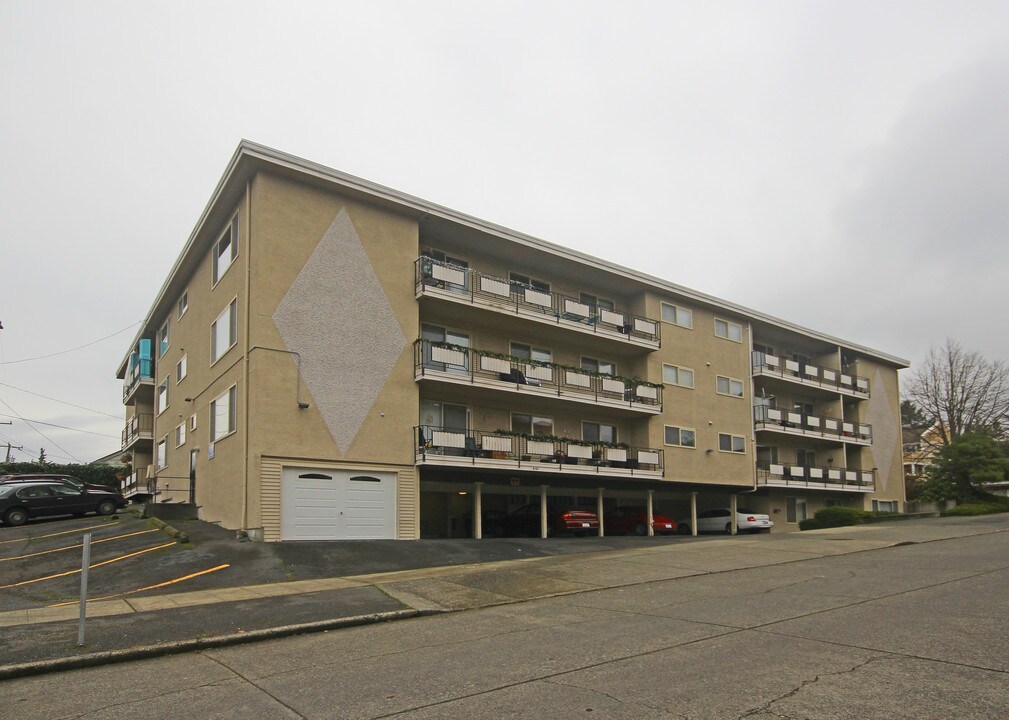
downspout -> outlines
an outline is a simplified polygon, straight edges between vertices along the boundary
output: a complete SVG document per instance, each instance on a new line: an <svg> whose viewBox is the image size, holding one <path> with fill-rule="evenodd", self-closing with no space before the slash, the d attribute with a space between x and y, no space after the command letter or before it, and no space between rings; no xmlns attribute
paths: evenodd
<svg viewBox="0 0 1009 720"><path fill-rule="evenodd" d="M251 216L251 181L247 179L245 193L245 224L247 237L245 259L246 280L245 284L244 315L243 370L243 402L242 406L243 430L243 456L242 513L241 530L247 533L248 527L249 452L249 374L249 356L251 320L250 316L251 300L251 257L252 239Z"/></svg>
<svg viewBox="0 0 1009 720"><path fill-rule="evenodd" d="M755 385L753 377L753 329L752 322L747 321L747 332L749 340L749 350L747 362L750 390L751 405L749 409L751 434L751 441L753 450L752 477L753 485L751 489L746 491L742 491L738 494L757 492L758 488L758 483L757 468L755 424L756 420L753 402L755 398Z"/></svg>

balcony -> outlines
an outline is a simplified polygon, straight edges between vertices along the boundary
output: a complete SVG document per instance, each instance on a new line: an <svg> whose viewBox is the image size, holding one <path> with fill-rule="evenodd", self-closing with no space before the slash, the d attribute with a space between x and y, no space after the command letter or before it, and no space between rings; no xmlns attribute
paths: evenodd
<svg viewBox="0 0 1009 720"><path fill-rule="evenodd" d="M145 441L149 442L153 440L154 420L153 414L149 413L140 413L129 419L122 433L122 450L126 451L132 448L137 444Z"/></svg>
<svg viewBox="0 0 1009 720"><path fill-rule="evenodd" d="M662 479L663 475L663 451L599 443L589 443L567 438L554 438L546 439L496 431L464 430L426 426L413 428L417 464L439 466L574 476Z"/></svg>
<svg viewBox="0 0 1009 720"><path fill-rule="evenodd" d="M416 297L428 296L522 317L536 322L560 327L577 332L606 338L652 350L660 348L660 323L656 320L619 311L596 307L557 293L540 291L532 287L422 256L415 263Z"/></svg>
<svg viewBox="0 0 1009 720"><path fill-rule="evenodd" d="M875 473L871 471L829 467L819 467L759 462L757 466L757 485L771 487L820 489L837 491L870 493L875 491Z"/></svg>
<svg viewBox="0 0 1009 720"><path fill-rule="evenodd" d="M869 379L828 368L824 368L756 351L752 355L751 361L753 374L779 378L808 387L815 387L863 399L869 399Z"/></svg>
<svg viewBox="0 0 1009 720"><path fill-rule="evenodd" d="M120 488L124 497L129 498L140 495L145 496L150 494L149 482L146 476L146 471L141 472L137 470L120 482Z"/></svg>
<svg viewBox="0 0 1009 720"><path fill-rule="evenodd" d="M123 403L130 406L135 402L137 393L142 389L152 398L154 385L152 369L152 360L148 359L138 359L128 372L123 387Z"/></svg>
<svg viewBox="0 0 1009 720"><path fill-rule="evenodd" d="M463 384L540 397L555 397L570 401L655 415L662 412L662 386L644 381L597 373L553 363L535 361L429 340L416 340L415 345L415 379Z"/></svg>
<svg viewBox="0 0 1009 720"><path fill-rule="evenodd" d="M861 445L872 445L872 426L867 424L849 422L841 420L762 406L755 406L754 411L755 430L775 432L804 437L813 437Z"/></svg>

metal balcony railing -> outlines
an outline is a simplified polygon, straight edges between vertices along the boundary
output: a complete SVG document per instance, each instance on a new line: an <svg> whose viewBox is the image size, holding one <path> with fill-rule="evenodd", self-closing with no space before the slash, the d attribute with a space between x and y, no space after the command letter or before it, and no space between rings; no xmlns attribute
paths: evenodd
<svg viewBox="0 0 1009 720"><path fill-rule="evenodd" d="M855 423L837 419L764 406L753 407L755 429L782 432L795 435L812 436L852 443L872 444L872 426L864 423Z"/></svg>
<svg viewBox="0 0 1009 720"><path fill-rule="evenodd" d="M612 407L630 408L656 414L662 410L662 386L640 380L598 373L554 363L520 359L491 352L434 341L420 339L415 342L415 375L417 379L431 377L546 396L553 396L585 402L593 402Z"/></svg>
<svg viewBox="0 0 1009 720"><path fill-rule="evenodd" d="M785 463L761 462L757 463L757 485L788 487L805 487L819 489L832 489L861 492L875 492L875 473L871 471L834 467L822 467L798 465Z"/></svg>
<svg viewBox="0 0 1009 720"><path fill-rule="evenodd" d="M661 476L663 469L663 451L659 450L568 439L537 439L533 437L489 431L428 426L414 427L414 440L418 462L441 462L456 464L460 461L470 464L492 467L505 466L562 472L601 474Z"/></svg>
<svg viewBox="0 0 1009 720"><path fill-rule="evenodd" d="M152 359L139 359L124 381L123 395L125 402L141 383L153 385Z"/></svg>
<svg viewBox="0 0 1009 720"><path fill-rule="evenodd" d="M140 413L130 418L122 432L122 449L126 450L140 440L151 440L153 436L154 415L150 413Z"/></svg>
<svg viewBox="0 0 1009 720"><path fill-rule="evenodd" d="M753 373L773 376L810 386L841 392L856 397L868 398L870 394L868 379L830 368L825 368L757 351L753 351L751 359Z"/></svg>
<svg viewBox="0 0 1009 720"><path fill-rule="evenodd" d="M603 308L555 292L545 292L529 285L496 277L426 257L421 257L415 263L416 294L435 294L497 311L524 316L534 320L559 325L580 331L638 344L652 349L660 347L660 324L657 320L613 309Z"/></svg>

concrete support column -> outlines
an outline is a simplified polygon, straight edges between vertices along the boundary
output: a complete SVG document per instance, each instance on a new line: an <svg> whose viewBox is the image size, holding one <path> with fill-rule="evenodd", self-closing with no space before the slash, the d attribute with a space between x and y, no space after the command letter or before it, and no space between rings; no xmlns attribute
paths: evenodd
<svg viewBox="0 0 1009 720"><path fill-rule="evenodd" d="M654 536L654 527L653 523L654 519L653 500L654 491L650 489L647 492L646 512L647 532L647 536Z"/></svg>
<svg viewBox="0 0 1009 720"><path fill-rule="evenodd" d="M730 535L736 535L738 530L737 529L736 517L737 507L737 494L731 492L730 497Z"/></svg>
<svg viewBox="0 0 1009 720"><path fill-rule="evenodd" d="M599 522L598 535L600 537L604 537L604 513L603 492L603 488L601 487L597 489L597 514Z"/></svg>
<svg viewBox="0 0 1009 720"><path fill-rule="evenodd" d="M482 482L475 482L474 499L474 519L473 526L475 539L482 539Z"/></svg>
<svg viewBox="0 0 1009 720"><path fill-rule="evenodd" d="M691 500L691 533L694 537L698 534L697 527L697 504L696 500L697 492L690 492Z"/></svg>
<svg viewBox="0 0 1009 720"><path fill-rule="evenodd" d="M540 500L541 522L541 538L548 538L548 524L547 501L547 485L542 485L541 488Z"/></svg>

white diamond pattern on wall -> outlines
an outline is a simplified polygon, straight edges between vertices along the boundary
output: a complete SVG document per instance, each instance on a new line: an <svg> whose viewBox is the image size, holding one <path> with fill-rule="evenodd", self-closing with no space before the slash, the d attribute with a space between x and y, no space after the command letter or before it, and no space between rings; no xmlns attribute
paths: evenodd
<svg viewBox="0 0 1009 720"><path fill-rule="evenodd" d="M374 269L346 210L342 208L274 312L273 320L288 349L302 356L302 375L314 401L341 453L347 452L400 356L408 344Z"/></svg>

